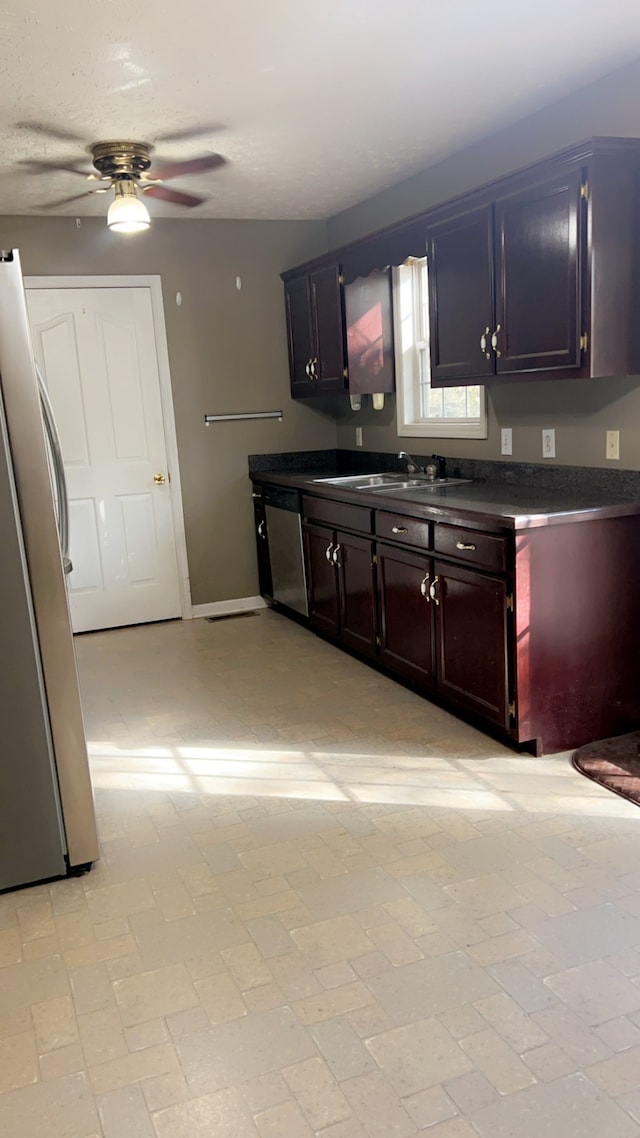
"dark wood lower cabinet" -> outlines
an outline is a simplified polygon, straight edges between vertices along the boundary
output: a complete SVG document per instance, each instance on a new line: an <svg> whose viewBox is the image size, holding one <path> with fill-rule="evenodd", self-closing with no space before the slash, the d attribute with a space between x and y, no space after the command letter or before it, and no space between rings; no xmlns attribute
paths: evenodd
<svg viewBox="0 0 640 1138"><path fill-rule="evenodd" d="M420 553L379 544L377 548L377 574L380 627L379 659L381 663L398 674L426 689L432 688L435 680L432 605L429 596L429 588L433 575L432 560Z"/></svg>
<svg viewBox="0 0 640 1138"><path fill-rule="evenodd" d="M376 650L375 582L373 556L373 544L371 540L353 535L346 535L336 531L336 565L339 579L340 639L347 646L367 655L374 655Z"/></svg>
<svg viewBox="0 0 640 1138"><path fill-rule="evenodd" d="M466 709L503 728L509 727L507 588L505 580L468 569L436 561L434 565L433 602L436 616L437 672L436 691Z"/></svg>
<svg viewBox="0 0 640 1138"><path fill-rule="evenodd" d="M640 561L640 516L628 513L592 517L588 510L580 520L527 527L516 533L488 524L470 526L452 513L431 521L381 509L305 496L304 541L311 627L368 659L374 659L389 673L412 683L418 689L540 755L573 749L591 741L637 730L640 725L640 686L637 663L640 634L640 596L636 568Z"/></svg>
<svg viewBox="0 0 640 1138"><path fill-rule="evenodd" d="M307 523L303 527L307 572L310 623L313 628L338 639L346 646L366 655L375 655L376 645L375 585L372 541L366 538Z"/></svg>
<svg viewBox="0 0 640 1138"><path fill-rule="evenodd" d="M272 580L265 507L261 493L257 498L254 491L254 518L260 595L268 599L272 599Z"/></svg>
<svg viewBox="0 0 640 1138"><path fill-rule="evenodd" d="M307 582L309 613L309 620L312 627L328 635L337 637L339 630L339 612L337 572L332 557L335 547L334 532L326 527L304 524L303 529Z"/></svg>
<svg viewBox="0 0 640 1138"><path fill-rule="evenodd" d="M381 663L426 691L433 690L448 701L505 729L509 727L507 585L505 580L461 567L433 560L423 554L380 544L377 548L380 627L379 659Z"/></svg>

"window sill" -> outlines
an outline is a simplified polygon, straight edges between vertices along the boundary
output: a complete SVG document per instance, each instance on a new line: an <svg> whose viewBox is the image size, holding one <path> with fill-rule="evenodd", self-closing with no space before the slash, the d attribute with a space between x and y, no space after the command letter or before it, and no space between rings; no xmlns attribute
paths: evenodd
<svg viewBox="0 0 640 1138"><path fill-rule="evenodd" d="M422 422L398 424L397 431L399 437L436 438L453 438L484 439L488 437L487 425L478 423L469 424L450 422Z"/></svg>

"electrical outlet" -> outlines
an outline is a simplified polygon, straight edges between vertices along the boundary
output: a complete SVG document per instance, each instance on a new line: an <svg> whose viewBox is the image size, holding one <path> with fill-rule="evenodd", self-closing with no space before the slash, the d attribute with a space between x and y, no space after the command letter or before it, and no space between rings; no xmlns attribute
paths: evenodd
<svg viewBox="0 0 640 1138"><path fill-rule="evenodd" d="M620 456L620 434L619 430L606 430L606 459L611 460L619 460Z"/></svg>
<svg viewBox="0 0 640 1138"><path fill-rule="evenodd" d="M501 454L510 456L513 454L512 443L512 428L501 428Z"/></svg>
<svg viewBox="0 0 640 1138"><path fill-rule="evenodd" d="M542 430L542 458L556 458L555 429L548 428Z"/></svg>
<svg viewBox="0 0 640 1138"><path fill-rule="evenodd" d="M363 432L362 427L355 427L355 440L356 446L361 447L363 444Z"/></svg>

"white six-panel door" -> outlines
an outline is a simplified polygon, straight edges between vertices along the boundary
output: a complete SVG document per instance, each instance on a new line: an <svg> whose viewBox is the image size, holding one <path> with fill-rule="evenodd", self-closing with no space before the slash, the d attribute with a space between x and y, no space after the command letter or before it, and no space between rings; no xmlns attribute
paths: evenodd
<svg viewBox="0 0 640 1138"><path fill-rule="evenodd" d="M151 297L147 287L115 288L27 288L27 301L35 356L44 375L58 425L70 499L70 555L74 568L68 579L73 629L77 632L177 617L181 613L179 582Z"/></svg>

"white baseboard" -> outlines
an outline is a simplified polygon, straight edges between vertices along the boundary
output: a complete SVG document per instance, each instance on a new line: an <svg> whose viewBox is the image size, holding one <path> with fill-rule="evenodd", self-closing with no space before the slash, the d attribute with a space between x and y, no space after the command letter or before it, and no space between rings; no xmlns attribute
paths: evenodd
<svg viewBox="0 0 640 1138"><path fill-rule="evenodd" d="M254 596L196 605L191 606L191 618L220 617L252 611L268 607L264 599L260 596Z"/></svg>

